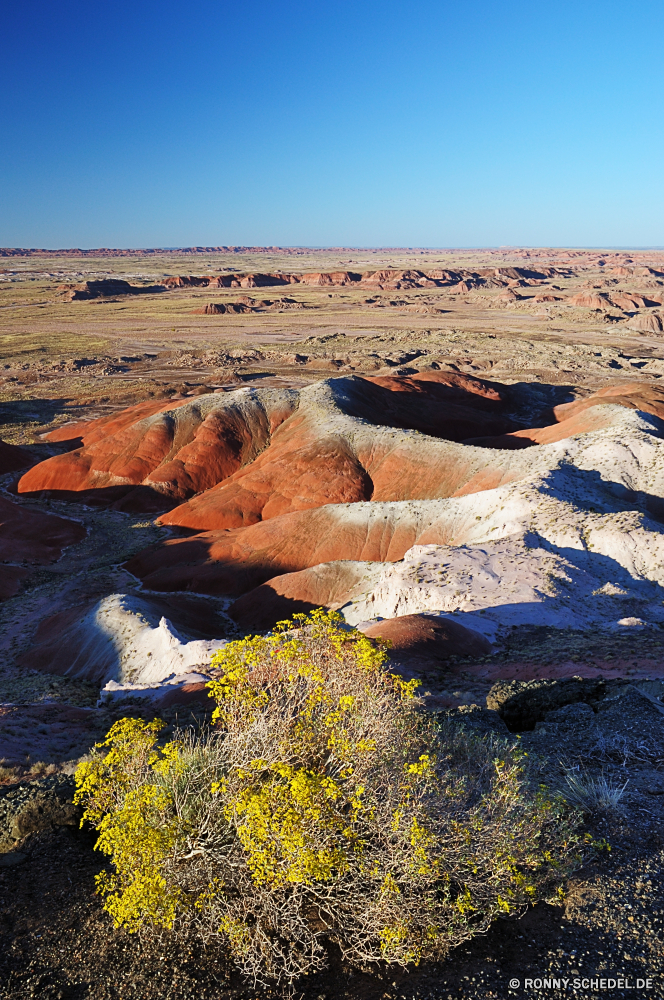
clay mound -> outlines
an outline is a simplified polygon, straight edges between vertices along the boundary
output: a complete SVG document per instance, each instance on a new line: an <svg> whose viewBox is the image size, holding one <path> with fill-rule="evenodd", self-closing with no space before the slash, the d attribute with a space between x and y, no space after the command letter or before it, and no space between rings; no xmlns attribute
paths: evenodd
<svg viewBox="0 0 664 1000"><path fill-rule="evenodd" d="M122 509L159 511L199 491L208 489L254 459L269 440L271 432L289 416L298 398L287 390L263 390L259 395L249 389L232 397L212 394L170 403L149 403L94 422L84 434L84 447L46 460L21 478L18 487L20 493L56 492L66 499L77 493L87 502L107 490L107 505L123 503Z"/></svg>
<svg viewBox="0 0 664 1000"><path fill-rule="evenodd" d="M159 400L151 399L93 420L72 422L63 425L43 435L44 440L55 441L69 441L81 438L84 445L89 445L111 436L143 419L154 414L177 408L190 402L188 399L176 400Z"/></svg>
<svg viewBox="0 0 664 1000"><path fill-rule="evenodd" d="M400 560L412 545L448 542L454 533L445 519L441 523L442 501L412 503L371 503L334 504L286 514L236 529L204 532L190 538L172 539L139 553L125 567L153 591L190 591L207 594L240 596L280 574L290 573L338 560L377 562Z"/></svg>
<svg viewBox="0 0 664 1000"><path fill-rule="evenodd" d="M524 429L499 436L470 439L464 443L485 448L511 450L549 444L567 439L579 434L589 433L610 426L612 422L612 414L601 409L596 399L586 408L573 411L558 423L542 427ZM621 403L621 397L612 397L605 400L606 403Z"/></svg>
<svg viewBox="0 0 664 1000"><path fill-rule="evenodd" d="M0 441L0 475L21 469L32 464L35 460L30 453L18 446L12 445L6 442Z"/></svg>
<svg viewBox="0 0 664 1000"><path fill-rule="evenodd" d="M168 277L163 282L164 286L168 289L183 287L207 287L210 283L211 279L201 276L188 276L181 275Z"/></svg>
<svg viewBox="0 0 664 1000"><path fill-rule="evenodd" d="M200 309L193 310L194 314L212 315L231 314L242 314L252 312L251 307L244 303L211 303Z"/></svg>
<svg viewBox="0 0 664 1000"><path fill-rule="evenodd" d="M56 516L26 509L0 496L0 563L7 561L45 565L59 559L64 548L81 540L86 534L86 529L80 524ZM18 593L22 581L30 575L30 571L22 566L3 564L0 568L0 600L6 600Z"/></svg>
<svg viewBox="0 0 664 1000"><path fill-rule="evenodd" d="M41 622L30 648L17 661L19 665L52 674L64 675L105 685L112 681L116 685L158 685L174 676L187 675L206 669L212 655L226 641L221 639L191 639L161 614L165 599L155 602L149 598L115 594L103 599L57 613ZM171 606L178 616L177 598L171 598ZM217 636L224 628L217 621Z"/></svg>
<svg viewBox="0 0 664 1000"><path fill-rule="evenodd" d="M603 293L589 292L580 292L566 299L569 305L597 310L609 308L612 304L607 294Z"/></svg>
<svg viewBox="0 0 664 1000"><path fill-rule="evenodd" d="M355 424L357 454L391 500L382 503L375 487L371 502L339 503L281 514L247 526L204 532L189 538L173 539L140 553L126 566L152 590L197 592L239 597L275 577L338 560L396 562L413 546L473 546L485 539L494 541L508 534L534 531L529 520L537 491L543 499L542 530L546 531L578 501L579 492L588 491L579 516L581 526L571 526L562 545L574 548L586 530L587 508L597 502L598 489L611 497L637 496L641 490L650 510L664 492L658 457L661 444L650 418L644 420L634 411L644 405L633 400L625 406L581 408L567 428L553 427L551 434L576 433L539 449L496 452L415 435L406 439L391 429L384 440L375 429ZM270 588L279 596L318 604L322 598L317 591L290 590L289 580ZM449 467L455 465L454 474L461 483L454 493L442 493L441 485L451 486ZM412 499L415 488L422 493L428 478L431 499ZM514 569L520 581L519 560L531 559L520 552ZM526 594L531 605L540 582ZM407 580L407 587L417 593L416 578ZM607 404L622 400L615 397L601 397ZM592 592L604 583L593 577ZM199 497L185 505L195 510ZM462 464L462 455L470 456L473 460ZM504 497L515 495L510 507ZM597 576L610 571L599 566ZM359 621L374 616L367 612ZM650 570L634 571L646 575Z"/></svg>
<svg viewBox="0 0 664 1000"><path fill-rule="evenodd" d="M318 607L337 609L349 600L370 590L376 581L381 568L366 562L349 560L339 560L316 565L307 569L274 577L234 602L228 613L246 631L263 631L273 627L277 622L291 618L294 613L307 613Z"/></svg>
<svg viewBox="0 0 664 1000"><path fill-rule="evenodd" d="M196 530L231 528L252 524L290 511L319 507L328 503L354 502L371 498L372 481L345 441L312 433L307 429L305 419L297 416L271 446L250 465L206 492L160 517L161 523L181 526Z"/></svg>
<svg viewBox="0 0 664 1000"><path fill-rule="evenodd" d="M84 538L87 532L84 526L75 522L52 515L29 510L0 496L0 561L26 561L31 563L46 564L59 558L64 548Z"/></svg>
<svg viewBox="0 0 664 1000"><path fill-rule="evenodd" d="M341 272L321 273L306 273L300 276L300 283L307 285L318 286L326 286L331 285L344 286L362 281L362 274L347 271L339 271Z"/></svg>
<svg viewBox="0 0 664 1000"><path fill-rule="evenodd" d="M515 428L513 422L502 415L509 402L508 390L504 387L467 376L444 372L432 372L406 376L382 376L364 377L363 381L376 388L358 390L345 406L345 411L370 422L388 426L413 429L452 441L462 441L481 428L491 428L495 434Z"/></svg>
<svg viewBox="0 0 664 1000"><path fill-rule="evenodd" d="M135 286L121 279L100 279L86 281L76 285L63 285L58 288L58 295L67 301L80 301L119 295L127 295L159 292L164 290L164 285L144 286Z"/></svg>
<svg viewBox="0 0 664 1000"><path fill-rule="evenodd" d="M553 411L555 418L560 424L572 417L576 417L585 410L594 407L608 404L619 405L629 409L639 410L653 415L664 420L664 389L655 384L633 383L626 383L622 385L608 386L585 398L566 404L557 405Z"/></svg>
<svg viewBox="0 0 664 1000"><path fill-rule="evenodd" d="M391 660L401 663L424 662L438 664L449 661L451 657L481 657L491 652L492 645L485 637L453 620L422 614L413 614L365 625L360 625L359 630L369 637L389 640L391 644L389 651Z"/></svg>
<svg viewBox="0 0 664 1000"><path fill-rule="evenodd" d="M468 454L464 448L453 448L450 442L480 431L506 432L515 425L500 413L507 405L506 396L490 384L468 376L439 372L406 377L354 378L329 380L300 392L299 410L274 433L269 447L253 462L213 488L162 516L161 522L200 531L236 528L287 513L333 503L448 496L463 489L473 475L492 461L490 457ZM499 484L511 471L492 468L481 488ZM439 436L445 443L414 436L403 436L393 429L401 427Z"/></svg>
<svg viewBox="0 0 664 1000"><path fill-rule="evenodd" d="M664 331L664 318L661 314L652 312L647 314L636 317L629 321L629 325L635 329L645 332L660 333Z"/></svg>
<svg viewBox="0 0 664 1000"><path fill-rule="evenodd" d="M640 295L633 293L612 293L611 298L612 302L618 307L626 311L636 310L662 304L653 300L647 299Z"/></svg>
<svg viewBox="0 0 664 1000"><path fill-rule="evenodd" d="M277 286L291 283L291 276L286 274L275 274L256 273L249 274L239 279L240 287L244 288Z"/></svg>

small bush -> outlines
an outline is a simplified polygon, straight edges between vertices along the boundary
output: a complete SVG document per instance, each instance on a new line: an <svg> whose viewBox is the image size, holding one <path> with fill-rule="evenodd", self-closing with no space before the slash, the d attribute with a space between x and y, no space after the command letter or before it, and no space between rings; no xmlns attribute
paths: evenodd
<svg viewBox="0 0 664 1000"><path fill-rule="evenodd" d="M564 794L567 801L575 808L586 814L611 813L617 810L627 785L627 781L621 786L614 784L603 775L595 777L585 774L572 772L567 774L565 779L567 788Z"/></svg>
<svg viewBox="0 0 664 1000"><path fill-rule="evenodd" d="M579 861L578 816L562 801L528 785L527 761L516 745L481 739L447 722L437 723L422 711L413 686L384 670L385 652L361 634L345 627L337 614L318 611L293 623L281 623L283 632L229 643L213 659L218 677L210 683L217 727L199 736L185 735L158 747L159 722L122 719L77 772L77 801L85 805L85 818L99 829L97 848L111 857L114 871L98 875L98 888L116 924L141 933L166 927L174 936L199 935L205 942L222 938L239 968L258 981L288 981L326 966L329 944L336 944L346 960L363 968L378 961L406 965L438 956L487 927L497 914L508 914L550 893Z"/></svg>

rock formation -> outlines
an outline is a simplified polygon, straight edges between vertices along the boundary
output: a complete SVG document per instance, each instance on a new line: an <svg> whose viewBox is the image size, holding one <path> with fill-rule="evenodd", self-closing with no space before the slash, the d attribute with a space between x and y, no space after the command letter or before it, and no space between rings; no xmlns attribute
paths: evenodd
<svg viewBox="0 0 664 1000"><path fill-rule="evenodd" d="M629 321L629 325L638 330L648 333L660 333L664 332L664 317L661 313L652 312L639 315Z"/></svg>
<svg viewBox="0 0 664 1000"><path fill-rule="evenodd" d="M165 285L141 286L135 286L124 280L115 278L106 279L89 280L79 284L59 286L58 291L58 296L66 301L80 301L122 295L132 295L136 294L161 292L165 290Z"/></svg>
<svg viewBox="0 0 664 1000"><path fill-rule="evenodd" d="M168 403L151 401L85 426L75 425L70 432L82 436L84 447L47 459L20 480L18 488L21 493L51 492L93 501L100 492L120 509L164 510L176 502L214 485L254 459L266 445L272 433L291 413L297 402L297 396L288 390L264 390L261 395L213 394ZM64 428L55 434L67 434Z"/></svg>
<svg viewBox="0 0 664 1000"><path fill-rule="evenodd" d="M51 490L86 498L106 490L145 491L161 509L179 503L159 520L197 534L168 540L130 560L127 567L153 591L191 591L233 598L230 614L245 629L267 628L293 613L321 605L339 608L353 622L431 611L473 615L472 629L485 633L509 621L583 623L631 618L661 620L660 519L664 521L664 391L653 383L626 383L554 408L537 427L519 427L510 414L516 404L511 387L452 372L434 371L415 375L329 378L298 391L248 388L169 403L154 401L70 430L83 438L83 447L40 464L21 477L20 492ZM620 526L625 502L631 507L629 531ZM582 602L566 599L564 579Z"/></svg>
<svg viewBox="0 0 664 1000"><path fill-rule="evenodd" d="M102 687L102 702L129 695L159 700L167 695L173 697L182 685L197 685L197 691L204 689L211 656L227 642L222 639L190 639L161 614L160 602L132 595L114 594L83 607L70 608L41 622L30 650L18 661L33 669L94 681Z"/></svg>

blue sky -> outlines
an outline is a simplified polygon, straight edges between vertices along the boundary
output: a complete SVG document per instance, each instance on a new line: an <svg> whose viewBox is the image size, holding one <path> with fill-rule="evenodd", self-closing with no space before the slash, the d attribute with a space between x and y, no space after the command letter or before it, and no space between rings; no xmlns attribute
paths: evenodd
<svg viewBox="0 0 664 1000"><path fill-rule="evenodd" d="M259 2L120 0L102 5L79 0L3 0L0 40L0 245L57 247L223 245L467 246L524 245L646 246L664 244L664 63L661 52L664 6L661 1L561 0L554 4L520 0L422 0L417 4L348 0Z"/></svg>

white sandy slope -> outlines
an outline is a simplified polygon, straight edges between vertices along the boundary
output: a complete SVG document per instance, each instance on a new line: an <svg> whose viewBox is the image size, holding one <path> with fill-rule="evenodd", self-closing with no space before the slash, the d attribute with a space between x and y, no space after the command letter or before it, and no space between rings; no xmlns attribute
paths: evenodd
<svg viewBox="0 0 664 1000"><path fill-rule="evenodd" d="M535 624L577 628L630 626L664 622L664 527L645 510L664 495L664 444L657 419L613 405L611 426L521 453L532 457L532 474L496 489L457 498L421 502L422 512L413 510L419 503L398 504L404 517L427 515L450 541L450 545L414 545L399 562L386 564L372 591L342 608L350 624L426 611L452 615L493 637L512 625Z"/></svg>
<svg viewBox="0 0 664 1000"><path fill-rule="evenodd" d="M95 603L68 632L67 640L72 650L72 663L69 673L73 676L95 676L102 685L100 702L131 696L157 700L176 686L209 679L207 672L212 654L226 644L226 640L189 640L179 632L168 619L158 614L148 599L126 594L113 594Z"/></svg>

